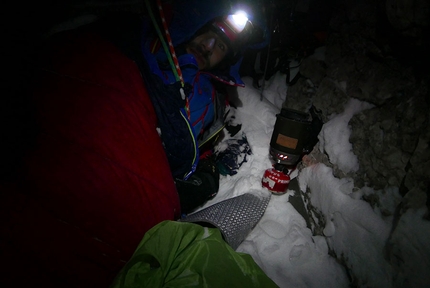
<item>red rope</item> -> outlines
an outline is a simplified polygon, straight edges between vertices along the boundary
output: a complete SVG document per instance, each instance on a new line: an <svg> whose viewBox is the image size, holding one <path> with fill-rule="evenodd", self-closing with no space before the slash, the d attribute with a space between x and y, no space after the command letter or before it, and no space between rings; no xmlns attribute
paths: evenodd
<svg viewBox="0 0 430 288"><path fill-rule="evenodd" d="M170 34L168 30L167 23L165 19L164 13L162 5L161 0L157 0L157 4L164 30L169 47L172 58L176 69L180 80L182 84L182 87L184 87L184 82L182 72L180 68L176 53L175 52L174 48ZM187 115L188 119L190 119L190 113L189 102L188 98L184 93L183 95L183 90L181 91L182 97L185 97L185 108Z"/></svg>

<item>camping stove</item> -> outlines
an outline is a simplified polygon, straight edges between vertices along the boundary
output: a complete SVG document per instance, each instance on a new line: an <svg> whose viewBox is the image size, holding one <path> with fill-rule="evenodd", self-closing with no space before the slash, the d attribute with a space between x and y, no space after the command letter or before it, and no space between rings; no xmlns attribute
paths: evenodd
<svg viewBox="0 0 430 288"><path fill-rule="evenodd" d="M277 118L272 135L270 145L270 154L275 162L274 166L266 170L263 176L262 182L262 186L268 188L273 194L284 194L287 190L290 178L288 171L288 168L295 167L305 153L305 145L308 143L311 126L311 121L309 121L309 114L290 109L282 108L281 113L276 115Z"/></svg>

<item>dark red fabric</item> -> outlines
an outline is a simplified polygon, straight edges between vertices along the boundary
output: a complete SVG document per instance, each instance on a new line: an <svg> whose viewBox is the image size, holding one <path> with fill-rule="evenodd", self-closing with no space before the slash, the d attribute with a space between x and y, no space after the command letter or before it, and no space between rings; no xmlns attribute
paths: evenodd
<svg viewBox="0 0 430 288"><path fill-rule="evenodd" d="M39 276L38 282L49 280L58 287L106 287L122 266L130 257L146 231L163 220L176 220L180 214L179 200L163 147L156 130L156 116L138 69L134 62L127 58L112 44L95 35L87 33L68 32L52 41L44 50L36 78L32 88L38 134L36 145L28 153L25 166L24 181L13 187L3 188L9 193L3 193L2 216L9 218L0 236L7 238L2 249L14 248L20 253L7 253L10 261L20 269L20 263L32 264L32 268L22 270L15 276L10 275L9 281L22 280L26 275L31 284L32 277ZM43 287L51 287L48 281ZM9 270L15 271L12 265Z"/></svg>

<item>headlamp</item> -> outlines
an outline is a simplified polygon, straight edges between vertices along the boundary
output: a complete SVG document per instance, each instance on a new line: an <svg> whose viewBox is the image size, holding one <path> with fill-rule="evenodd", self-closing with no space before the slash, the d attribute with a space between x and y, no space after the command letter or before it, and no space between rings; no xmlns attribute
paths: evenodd
<svg viewBox="0 0 430 288"><path fill-rule="evenodd" d="M239 35L245 28L248 23L249 23L247 15L244 11L237 11L236 13L220 19L216 20L213 24L215 27L222 31L225 36L227 37L232 45L237 39Z"/></svg>
<svg viewBox="0 0 430 288"><path fill-rule="evenodd" d="M246 25L248 21L248 19L247 14L243 11L237 11L235 14L227 16L226 21L229 25L230 24L233 28L238 33L242 32Z"/></svg>

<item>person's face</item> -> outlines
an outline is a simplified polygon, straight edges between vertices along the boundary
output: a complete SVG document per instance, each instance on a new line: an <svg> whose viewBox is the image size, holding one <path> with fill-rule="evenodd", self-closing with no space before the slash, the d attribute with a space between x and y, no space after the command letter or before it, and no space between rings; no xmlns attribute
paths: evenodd
<svg viewBox="0 0 430 288"><path fill-rule="evenodd" d="M228 52L228 48L224 41L213 31L209 31L194 38L187 44L186 49L187 53L193 54L197 62L199 70L209 70L213 68L222 61Z"/></svg>

